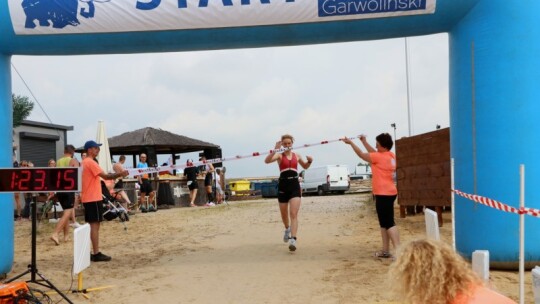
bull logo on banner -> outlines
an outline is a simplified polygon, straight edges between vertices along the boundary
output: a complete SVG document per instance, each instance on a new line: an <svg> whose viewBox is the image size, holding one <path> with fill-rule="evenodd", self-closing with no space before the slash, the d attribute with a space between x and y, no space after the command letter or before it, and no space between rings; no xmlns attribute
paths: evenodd
<svg viewBox="0 0 540 304"><path fill-rule="evenodd" d="M103 2L109 2L110 0L43 0L23 0L21 5L26 16L25 24L25 28L35 28L36 24L33 22L37 20L39 26L46 27L50 27L52 21L52 27L61 29L68 25L75 26L79 25L78 14L85 18L93 18L95 14L95 6L94 2L102 3ZM79 2L86 4L86 7L81 7L79 12Z"/></svg>

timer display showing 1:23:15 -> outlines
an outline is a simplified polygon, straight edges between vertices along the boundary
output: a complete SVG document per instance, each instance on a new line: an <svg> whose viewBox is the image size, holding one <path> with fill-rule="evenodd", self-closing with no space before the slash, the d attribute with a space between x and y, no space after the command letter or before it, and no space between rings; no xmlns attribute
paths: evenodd
<svg viewBox="0 0 540 304"><path fill-rule="evenodd" d="M12 191L73 191L77 191L78 170L75 168L33 168L31 169L18 169L11 170L10 187Z"/></svg>

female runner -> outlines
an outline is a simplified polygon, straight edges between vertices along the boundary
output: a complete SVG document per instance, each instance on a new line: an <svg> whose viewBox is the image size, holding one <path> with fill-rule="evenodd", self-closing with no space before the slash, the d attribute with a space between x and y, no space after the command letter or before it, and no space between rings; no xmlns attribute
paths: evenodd
<svg viewBox="0 0 540 304"><path fill-rule="evenodd" d="M278 186L278 199L281 216L285 229L283 241L288 242L290 251L295 251L296 247L298 226L298 213L301 203L301 189L298 177L298 163L305 169L309 168L313 160L312 156L306 156L307 162L298 154L292 151L292 146L294 139L291 135L286 134L282 136L280 141L276 142L275 149L286 148L287 150L282 153L270 153L265 159L265 163L271 163L277 161L280 170L280 174Z"/></svg>

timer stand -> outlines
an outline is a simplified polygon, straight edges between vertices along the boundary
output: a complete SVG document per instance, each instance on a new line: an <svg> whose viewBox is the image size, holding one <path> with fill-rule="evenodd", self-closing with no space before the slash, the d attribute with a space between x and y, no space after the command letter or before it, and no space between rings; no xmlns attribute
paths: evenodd
<svg viewBox="0 0 540 304"><path fill-rule="evenodd" d="M69 303L73 304L73 302L47 279L46 277L38 272L36 262L36 241L37 219L37 206L35 195L32 200L31 207L32 226L31 247L31 264L28 265L28 270L18 275L11 279L6 281L7 284L18 279L28 274L31 274L31 279L25 282L36 284L53 289L63 298ZM40 279L37 279L36 276L39 276Z"/></svg>

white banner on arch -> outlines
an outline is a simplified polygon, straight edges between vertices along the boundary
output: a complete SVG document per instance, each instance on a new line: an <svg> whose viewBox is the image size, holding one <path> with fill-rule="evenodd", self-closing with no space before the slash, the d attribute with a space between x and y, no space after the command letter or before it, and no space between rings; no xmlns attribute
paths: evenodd
<svg viewBox="0 0 540 304"><path fill-rule="evenodd" d="M10 14L15 34L20 35L62 34L79 33L104 33L218 28L307 23L414 15L435 13L436 0L8 0Z"/></svg>

